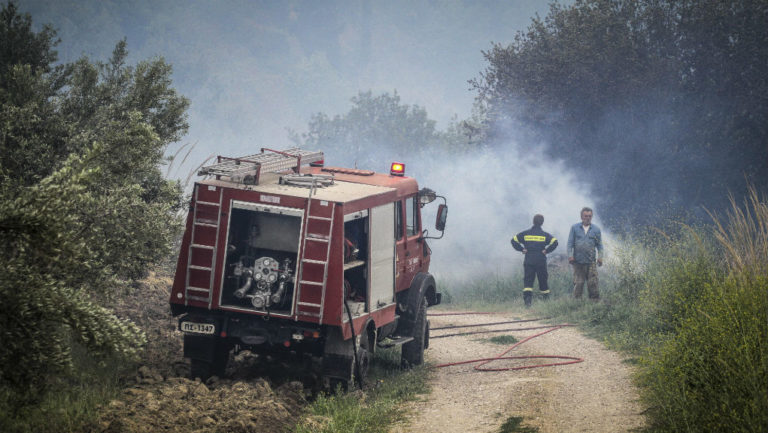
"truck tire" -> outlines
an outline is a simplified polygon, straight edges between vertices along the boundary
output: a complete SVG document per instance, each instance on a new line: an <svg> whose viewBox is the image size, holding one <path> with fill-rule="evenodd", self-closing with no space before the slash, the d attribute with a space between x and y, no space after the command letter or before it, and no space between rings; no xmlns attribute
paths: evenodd
<svg viewBox="0 0 768 433"><path fill-rule="evenodd" d="M343 363L348 363L349 370L353 373L347 378L343 378L335 376L327 376L328 387L331 393L334 394L338 391L345 393L353 389L355 385L355 380L357 379L357 375L355 372L354 357L350 356L349 358L338 360ZM351 349L349 353L353 353Z"/></svg>
<svg viewBox="0 0 768 433"><path fill-rule="evenodd" d="M218 343L213 356L213 360L211 361L196 359L191 359L190 379L200 378L202 382L205 381L212 376L224 377L225 372L229 357L229 346L222 343Z"/></svg>
<svg viewBox="0 0 768 433"><path fill-rule="evenodd" d="M360 343L357 349L357 359L358 365L354 365L354 358L352 361L353 374L354 376L353 381L343 379L336 377L328 377L329 388L331 392L336 392L339 385L342 392L347 392L353 388L356 381L360 387L364 387L369 371L372 354L370 350L371 344L370 338L367 334L360 337Z"/></svg>
<svg viewBox="0 0 768 433"><path fill-rule="evenodd" d="M403 368L408 368L414 366L421 365L424 361L424 350L429 338L428 335L429 330L426 317L427 305L426 297L423 297L418 308L413 328L413 340L402 345L401 364Z"/></svg>
<svg viewBox="0 0 768 433"><path fill-rule="evenodd" d="M328 381L329 385L328 385L330 393L333 395L338 394L336 393L342 394L346 393L351 388L349 381L337 378L329 378Z"/></svg>
<svg viewBox="0 0 768 433"><path fill-rule="evenodd" d="M356 372L356 378L361 387L365 385L365 382L368 375L371 359L371 342L368 333L364 332L360 339L360 344L358 348L358 355L357 359L358 363L358 368Z"/></svg>

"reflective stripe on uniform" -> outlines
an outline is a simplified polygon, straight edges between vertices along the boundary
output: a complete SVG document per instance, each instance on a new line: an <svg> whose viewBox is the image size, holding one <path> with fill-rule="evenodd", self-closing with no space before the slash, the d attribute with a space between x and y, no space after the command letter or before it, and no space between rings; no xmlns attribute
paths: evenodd
<svg viewBox="0 0 768 433"><path fill-rule="evenodd" d="M529 242L545 242L545 236L531 235L525 235L524 237L524 241Z"/></svg>
<svg viewBox="0 0 768 433"><path fill-rule="evenodd" d="M528 292L533 291L533 288L524 288L523 290L524 292Z"/></svg>
<svg viewBox="0 0 768 433"><path fill-rule="evenodd" d="M517 236L516 234L513 238L513 241L519 243L519 241L517 237Z"/></svg>
<svg viewBox="0 0 768 433"><path fill-rule="evenodd" d="M557 241L556 238L552 237L551 240L547 246L549 246L553 244L553 243Z"/></svg>
<svg viewBox="0 0 768 433"><path fill-rule="evenodd" d="M546 290L544 291L540 291L541 294L549 294L550 292L550 290Z"/></svg>

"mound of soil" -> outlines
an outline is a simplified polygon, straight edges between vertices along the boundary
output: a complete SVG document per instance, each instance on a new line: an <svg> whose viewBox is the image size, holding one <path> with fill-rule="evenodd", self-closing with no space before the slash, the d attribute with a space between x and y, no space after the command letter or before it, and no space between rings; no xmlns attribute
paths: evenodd
<svg viewBox="0 0 768 433"><path fill-rule="evenodd" d="M99 422L92 428L91 432L118 433L148 433L161 431L170 432L251 432L284 431L295 425L305 404L302 383L289 382L273 390L265 379L247 381L212 380L206 384L181 377L172 377L165 380L156 381L157 373L147 368L143 368L143 383L126 389L120 398L109 402Z"/></svg>
<svg viewBox="0 0 768 433"><path fill-rule="evenodd" d="M127 386L121 395L104 406L98 421L89 428L91 432L117 433L122 432L252 432L281 431L294 426L299 419L306 402L303 386L300 382L286 381L276 387L270 377L260 377L249 368L249 375L241 370L258 361L245 352L234 358L227 379L211 378L205 383L188 379L189 363L183 358L182 335L177 328L177 320L171 316L168 302L172 280L169 276L160 276L153 273L131 292L117 300L113 307L119 316L130 319L144 330L148 340L140 365L131 377L126 378Z"/></svg>

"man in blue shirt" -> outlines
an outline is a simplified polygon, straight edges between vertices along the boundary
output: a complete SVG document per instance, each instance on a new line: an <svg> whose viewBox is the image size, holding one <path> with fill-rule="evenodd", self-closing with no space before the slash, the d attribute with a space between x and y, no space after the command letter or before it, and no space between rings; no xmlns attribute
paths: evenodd
<svg viewBox="0 0 768 433"><path fill-rule="evenodd" d="M573 296L577 299L581 298L585 281L587 285L589 299L595 301L599 299L597 266L602 266L604 254L600 228L591 223L593 212L591 208L585 206L581 211L581 222L574 224L571 228L567 245L568 259L573 266L574 272L574 283Z"/></svg>

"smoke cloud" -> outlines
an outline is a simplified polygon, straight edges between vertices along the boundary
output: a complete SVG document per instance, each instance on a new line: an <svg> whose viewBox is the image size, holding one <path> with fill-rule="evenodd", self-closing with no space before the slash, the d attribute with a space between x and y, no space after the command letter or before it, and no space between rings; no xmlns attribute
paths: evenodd
<svg viewBox="0 0 768 433"><path fill-rule="evenodd" d="M595 208L596 218L595 223L599 225L599 212L589 186L578 181L562 161L554 161L537 151L524 150L520 142L508 142L502 147L480 153L438 158L432 161L419 179L425 185L446 196L449 204L449 219L444 239L433 241L434 272L452 277L471 276L487 273L507 274L519 268L523 255L511 248L510 239L516 234L531 227L533 215L539 213L545 216L543 229L558 239L559 245L556 254L565 254L570 226L579 221L580 208L587 206ZM425 228L433 225L434 217L428 213L424 219Z"/></svg>
<svg viewBox="0 0 768 433"><path fill-rule="evenodd" d="M543 229L557 238L560 244L554 254L565 254L570 225L579 221L579 211L584 206L596 207L589 186L579 182L561 162L545 158L538 152L522 155L519 142L509 142L503 149L475 155L462 155L459 160L453 159L437 160L422 181L449 198L449 222L444 239L433 242L434 271L439 275L454 277L474 277L488 273L505 275L520 269L523 255L511 248L510 239L516 234L531 227L533 215L540 213L545 217ZM424 219L427 226L434 220L428 214ZM600 224L597 214L595 224Z"/></svg>
<svg viewBox="0 0 768 433"><path fill-rule="evenodd" d="M440 151L400 153L393 151L383 141L366 157L366 161L378 161L371 166L359 167L388 173L390 163L396 161L406 163L406 175L417 179L420 188L428 187L447 199L449 213L446 231L443 239L427 241L433 250L431 272L441 277L456 279L472 278L487 274L507 275L521 269L523 255L511 247L510 239L516 234L531 227L533 215L539 213L545 216L544 229L558 239L559 246L552 255L565 254L570 225L580 221L580 210L585 206L593 207L595 215L593 222L606 231L600 220L599 198L593 194L591 186L580 179L566 162L546 156L542 143L532 144L527 138L521 137L469 152ZM422 228L428 230L430 236L439 236L434 227L439 199L422 208ZM329 149L323 149L326 153L326 162L330 165L353 166L356 162L354 157Z"/></svg>

